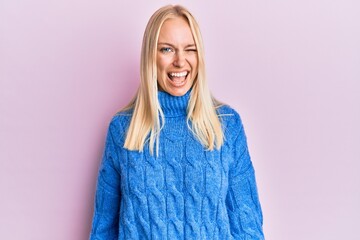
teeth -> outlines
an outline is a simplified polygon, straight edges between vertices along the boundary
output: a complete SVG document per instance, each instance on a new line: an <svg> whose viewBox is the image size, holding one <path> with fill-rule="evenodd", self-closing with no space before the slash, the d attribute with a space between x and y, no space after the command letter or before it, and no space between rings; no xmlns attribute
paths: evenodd
<svg viewBox="0 0 360 240"><path fill-rule="evenodd" d="M183 77L187 75L187 74L186 70L185 72L177 73L170 73L170 76L175 77Z"/></svg>

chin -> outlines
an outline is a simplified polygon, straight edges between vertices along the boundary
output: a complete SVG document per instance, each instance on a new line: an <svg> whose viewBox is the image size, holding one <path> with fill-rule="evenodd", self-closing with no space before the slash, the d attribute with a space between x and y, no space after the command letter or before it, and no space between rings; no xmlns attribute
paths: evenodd
<svg viewBox="0 0 360 240"><path fill-rule="evenodd" d="M169 89L165 90L167 93L173 96L177 96L179 97L185 95L190 89L190 87L185 87L187 88L175 89Z"/></svg>

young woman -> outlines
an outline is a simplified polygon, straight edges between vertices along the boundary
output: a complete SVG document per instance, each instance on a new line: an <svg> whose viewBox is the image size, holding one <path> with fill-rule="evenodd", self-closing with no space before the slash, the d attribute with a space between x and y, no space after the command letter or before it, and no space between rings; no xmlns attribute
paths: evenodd
<svg viewBox="0 0 360 240"><path fill-rule="evenodd" d="M211 96L206 82L203 45L198 25L191 13L181 6L165 6L154 13L149 21L144 34L141 59L141 83L135 98L121 111L114 116L110 124L101 166L99 172L92 228L90 239L197 239L264 239L262 228L262 213L259 201L253 168L247 148L246 138L239 114L227 105L221 104Z"/></svg>

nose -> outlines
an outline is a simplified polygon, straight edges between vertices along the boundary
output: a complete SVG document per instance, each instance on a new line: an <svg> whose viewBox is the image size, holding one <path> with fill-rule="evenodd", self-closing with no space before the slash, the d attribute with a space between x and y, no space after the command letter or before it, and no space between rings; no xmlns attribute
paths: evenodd
<svg viewBox="0 0 360 240"><path fill-rule="evenodd" d="M184 52L180 51L177 51L175 55L174 54L174 59L173 64L174 66L180 68L185 66L186 59L185 56Z"/></svg>

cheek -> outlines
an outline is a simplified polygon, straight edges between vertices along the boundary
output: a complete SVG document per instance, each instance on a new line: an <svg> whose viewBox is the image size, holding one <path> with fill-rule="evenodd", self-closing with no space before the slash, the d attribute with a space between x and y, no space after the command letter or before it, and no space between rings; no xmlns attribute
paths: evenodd
<svg viewBox="0 0 360 240"><path fill-rule="evenodd" d="M171 63L169 58L163 57L158 57L157 60L157 67L159 72L163 72L161 73L164 74L163 71L167 71L166 70L170 63Z"/></svg>
<svg viewBox="0 0 360 240"><path fill-rule="evenodd" d="M198 61L197 56L191 56L193 57L189 58L189 62L194 72L195 71L197 70Z"/></svg>
<svg viewBox="0 0 360 240"><path fill-rule="evenodd" d="M166 65L164 64L164 60L162 59L157 59L157 76L158 84L163 87L165 81L167 77L166 72Z"/></svg>
<svg viewBox="0 0 360 240"><path fill-rule="evenodd" d="M196 76L198 72L198 68L197 61L194 61L191 66L192 68L192 76L195 77L196 77Z"/></svg>

